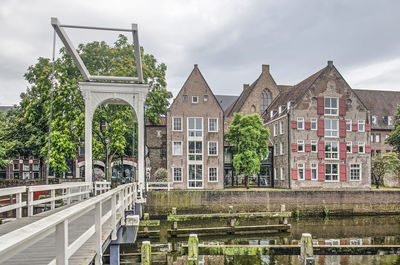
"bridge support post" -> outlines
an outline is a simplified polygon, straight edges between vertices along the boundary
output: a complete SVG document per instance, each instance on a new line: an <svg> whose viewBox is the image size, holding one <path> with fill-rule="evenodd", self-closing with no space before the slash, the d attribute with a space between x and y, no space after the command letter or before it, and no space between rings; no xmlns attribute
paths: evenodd
<svg viewBox="0 0 400 265"><path fill-rule="evenodd" d="M191 265L197 265L198 263L198 243L199 243L198 239L197 234L190 234L188 242L188 264Z"/></svg>
<svg viewBox="0 0 400 265"><path fill-rule="evenodd" d="M95 233L95 246L96 254L95 261L95 265L102 265L102 202L98 202L95 207Z"/></svg>
<svg viewBox="0 0 400 265"><path fill-rule="evenodd" d="M68 249L68 219L66 219L66 220L60 223L56 226L56 264L59 265L68 265L68 257L67 253Z"/></svg>
<svg viewBox="0 0 400 265"><path fill-rule="evenodd" d="M307 233L303 233L301 238L300 245L300 254L302 262L302 264L307 265L312 265L314 264L313 249L313 245L312 238L311 234Z"/></svg>
<svg viewBox="0 0 400 265"><path fill-rule="evenodd" d="M116 230L116 194L114 194L111 199L111 209L112 213L111 220L111 227L112 231L111 236L111 240L115 240L117 239Z"/></svg>
<svg viewBox="0 0 400 265"><path fill-rule="evenodd" d="M141 265L150 265L151 263L151 248L150 241L144 241L142 242L141 251Z"/></svg>
<svg viewBox="0 0 400 265"><path fill-rule="evenodd" d="M111 244L110 247L110 265L120 265L120 245L118 244Z"/></svg>

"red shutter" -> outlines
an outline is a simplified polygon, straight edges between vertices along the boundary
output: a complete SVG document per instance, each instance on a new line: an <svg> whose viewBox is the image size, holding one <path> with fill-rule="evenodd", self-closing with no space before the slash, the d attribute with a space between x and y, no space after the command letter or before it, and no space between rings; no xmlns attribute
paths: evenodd
<svg viewBox="0 0 400 265"><path fill-rule="evenodd" d="M317 114L322 115L324 114L324 97L318 97L317 100Z"/></svg>
<svg viewBox="0 0 400 265"><path fill-rule="evenodd" d="M366 128L365 126L366 130L367 131L371 131L371 124L366 124Z"/></svg>
<svg viewBox="0 0 400 265"><path fill-rule="evenodd" d="M339 120L339 137L344 137L345 139L346 135L346 121L344 120Z"/></svg>
<svg viewBox="0 0 400 265"><path fill-rule="evenodd" d="M311 169L309 168L305 170L305 179L307 180L311 180Z"/></svg>
<svg viewBox="0 0 400 265"><path fill-rule="evenodd" d="M358 129L358 124L353 123L352 126L352 131L356 132Z"/></svg>
<svg viewBox="0 0 400 265"><path fill-rule="evenodd" d="M297 129L297 121L291 121L292 130L293 129Z"/></svg>
<svg viewBox="0 0 400 265"><path fill-rule="evenodd" d="M346 98L340 98L339 101L339 115L344 116L346 115Z"/></svg>
<svg viewBox="0 0 400 265"><path fill-rule="evenodd" d="M325 179L325 165L321 163L319 163L318 166L318 181L319 181L323 182Z"/></svg>
<svg viewBox="0 0 400 265"><path fill-rule="evenodd" d="M293 152L297 152L297 147L298 149L297 144L291 144L291 148Z"/></svg>
<svg viewBox="0 0 400 265"><path fill-rule="evenodd" d="M347 171L346 164L340 164L340 181L347 181Z"/></svg>
<svg viewBox="0 0 400 265"><path fill-rule="evenodd" d="M311 152L311 144L305 144L305 151L307 152Z"/></svg>
<svg viewBox="0 0 400 265"><path fill-rule="evenodd" d="M353 153L358 153L358 145L353 145L352 148Z"/></svg>
<svg viewBox="0 0 400 265"><path fill-rule="evenodd" d="M324 136L324 119L318 119L318 123L317 136Z"/></svg>
<svg viewBox="0 0 400 265"><path fill-rule="evenodd" d="M324 150L325 148L324 141L319 141L318 144L318 159L324 159L325 157L325 150Z"/></svg>
<svg viewBox="0 0 400 265"><path fill-rule="evenodd" d="M346 159L347 154L346 143L347 142L339 142L340 147L339 151L340 149L340 159Z"/></svg>
<svg viewBox="0 0 400 265"><path fill-rule="evenodd" d="M311 122L305 122L305 128L306 130L310 130L311 128Z"/></svg>
<svg viewBox="0 0 400 265"><path fill-rule="evenodd" d="M368 153L371 153L371 146L366 146L365 150L367 154Z"/></svg>
<svg viewBox="0 0 400 265"><path fill-rule="evenodd" d="M291 171L292 175L292 179L295 180L299 179L298 178L298 173L297 168L292 168Z"/></svg>

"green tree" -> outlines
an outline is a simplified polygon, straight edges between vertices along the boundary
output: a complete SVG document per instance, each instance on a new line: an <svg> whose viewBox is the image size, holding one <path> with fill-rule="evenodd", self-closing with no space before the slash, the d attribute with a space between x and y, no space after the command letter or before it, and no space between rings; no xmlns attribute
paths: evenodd
<svg viewBox="0 0 400 265"><path fill-rule="evenodd" d="M5 132L7 124L7 118L5 113L1 111L0 112L0 168L3 168L10 163L7 159L7 141L5 137Z"/></svg>
<svg viewBox="0 0 400 265"><path fill-rule="evenodd" d="M393 146L394 150L398 153L400 153L400 105L398 105L397 108L397 112L395 116L394 129L389 135L387 139L386 138L386 143L387 143Z"/></svg>
<svg viewBox="0 0 400 265"><path fill-rule="evenodd" d="M372 158L372 162L371 171L373 179L377 189L378 189L381 184L382 186L383 176L387 173L393 173L398 174L400 169L400 160L397 155L397 154L393 152L389 152L382 155L380 154L377 155Z"/></svg>
<svg viewBox="0 0 400 265"><path fill-rule="evenodd" d="M253 174L258 174L260 170L261 161L268 155L268 141L270 134L268 129L264 127L259 114L243 115L235 112L233 122L228 126L229 130L225 134L227 143L232 146L233 156L233 164L236 174L243 173L245 176L246 187L249 188L249 176Z"/></svg>

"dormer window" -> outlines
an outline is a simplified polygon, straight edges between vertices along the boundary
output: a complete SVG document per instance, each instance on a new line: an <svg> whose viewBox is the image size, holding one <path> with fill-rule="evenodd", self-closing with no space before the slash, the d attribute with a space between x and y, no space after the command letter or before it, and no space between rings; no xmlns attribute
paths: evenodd
<svg viewBox="0 0 400 265"><path fill-rule="evenodd" d="M270 118L272 119L274 115L274 110L271 110L270 113Z"/></svg>
<svg viewBox="0 0 400 265"><path fill-rule="evenodd" d="M206 102L208 101L208 95L204 95L203 97L203 101Z"/></svg>
<svg viewBox="0 0 400 265"><path fill-rule="evenodd" d="M198 96L192 96L192 103L198 103Z"/></svg>
<svg viewBox="0 0 400 265"><path fill-rule="evenodd" d="M278 111L279 114L283 113L282 112L283 106L279 106Z"/></svg>
<svg viewBox="0 0 400 265"><path fill-rule="evenodd" d="M389 126L393 125L393 117L392 116L388 116L388 124Z"/></svg>
<svg viewBox="0 0 400 265"><path fill-rule="evenodd" d="M373 115L372 118L372 124L375 125L377 124L377 116Z"/></svg>

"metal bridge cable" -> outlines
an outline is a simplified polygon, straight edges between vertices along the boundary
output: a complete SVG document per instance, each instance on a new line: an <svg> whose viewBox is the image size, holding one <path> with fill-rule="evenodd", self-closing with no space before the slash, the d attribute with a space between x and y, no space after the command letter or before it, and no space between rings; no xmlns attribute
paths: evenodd
<svg viewBox="0 0 400 265"><path fill-rule="evenodd" d="M52 64L52 70L50 78L51 83L50 92L50 112L49 123L48 142L47 155L45 179L46 179L46 185L48 185L49 167L50 152L51 138L51 127L52 121L53 95L55 79L55 58L56 38L56 32L54 28L53 41L53 45Z"/></svg>

